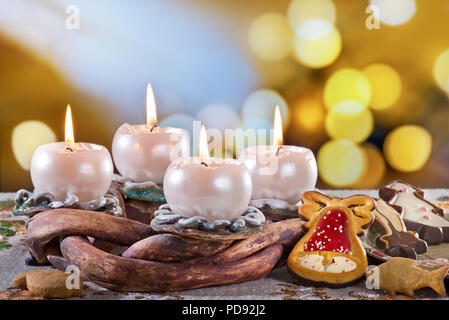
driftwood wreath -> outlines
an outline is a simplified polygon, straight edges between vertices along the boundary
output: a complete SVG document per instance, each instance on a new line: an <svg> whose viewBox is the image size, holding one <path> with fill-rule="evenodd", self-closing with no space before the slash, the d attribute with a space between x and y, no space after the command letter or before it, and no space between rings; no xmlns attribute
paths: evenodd
<svg viewBox="0 0 449 320"><path fill-rule="evenodd" d="M47 261L60 270L65 270L68 265L78 266L82 278L106 288L118 291L158 291L177 290L240 283L265 277L281 259L284 246L292 246L300 238L302 221L298 218L275 222L268 221L259 229L239 238L223 236L200 238L197 233L194 237L169 232L165 229L157 231L152 225L123 217L116 217L104 213L72 209L57 209L39 213L28 221L27 226L26 244L37 261L43 263ZM117 245L126 249L120 254L111 253Z"/></svg>

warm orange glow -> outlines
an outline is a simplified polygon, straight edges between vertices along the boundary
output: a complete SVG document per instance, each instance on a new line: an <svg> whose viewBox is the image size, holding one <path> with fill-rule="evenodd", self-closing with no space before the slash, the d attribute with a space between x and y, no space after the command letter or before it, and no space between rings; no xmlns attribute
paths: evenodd
<svg viewBox="0 0 449 320"><path fill-rule="evenodd" d="M147 119L147 126L152 127L156 126L157 125L157 121L156 104L154 95L153 90L151 84L148 84L147 91L146 103Z"/></svg>
<svg viewBox="0 0 449 320"><path fill-rule="evenodd" d="M279 146L283 144L283 132L281 115L279 106L276 106L274 118L274 127L273 131L274 131L273 141L273 145L275 145Z"/></svg>
<svg viewBox="0 0 449 320"><path fill-rule="evenodd" d="M200 132L199 145L199 155L201 159L201 161L205 161L209 160L209 156L208 141L206 129L203 124Z"/></svg>
<svg viewBox="0 0 449 320"><path fill-rule="evenodd" d="M69 144L74 144L75 140L74 139L74 132L73 127L72 114L70 105L68 105L67 108L66 112L65 125L65 142Z"/></svg>

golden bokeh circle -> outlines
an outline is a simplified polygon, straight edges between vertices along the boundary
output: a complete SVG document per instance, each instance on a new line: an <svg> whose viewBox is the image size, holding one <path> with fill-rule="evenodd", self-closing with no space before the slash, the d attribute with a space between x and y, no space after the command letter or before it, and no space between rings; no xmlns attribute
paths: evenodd
<svg viewBox="0 0 449 320"><path fill-rule="evenodd" d="M362 142L367 139L373 130L374 126L374 119L371 110L357 102L351 101L344 101L333 107L327 114L325 124L326 130L330 137L334 139L346 139L358 143Z"/></svg>
<svg viewBox="0 0 449 320"><path fill-rule="evenodd" d="M360 146L365 154L365 162L363 174L361 176L351 187L355 189L373 189L378 188L385 174L386 168L385 161L381 152L377 147L369 143L365 143Z"/></svg>
<svg viewBox="0 0 449 320"><path fill-rule="evenodd" d="M326 21L333 25L336 20L336 8L334 4L331 0L293 0L289 5L287 12L287 17L290 24L293 30L297 31L306 21L314 19L318 19Z"/></svg>
<svg viewBox="0 0 449 320"><path fill-rule="evenodd" d="M401 79L397 71L387 64L376 63L365 67L362 71L365 76L369 79L371 87L371 100L370 105L373 110L384 110L390 107L399 99L402 89L402 84Z"/></svg>
<svg viewBox="0 0 449 320"><path fill-rule="evenodd" d="M331 110L336 105L345 101L355 101L366 107L371 102L371 86L367 77L359 70L351 68L344 68L337 71L330 76L325 85L324 94L324 102L327 109Z"/></svg>
<svg viewBox="0 0 449 320"><path fill-rule="evenodd" d="M445 92L449 93L449 48L448 48L439 55L436 60L434 64L433 72L435 80L440 88L444 90Z"/></svg>
<svg viewBox="0 0 449 320"><path fill-rule="evenodd" d="M338 29L334 26L325 21L315 20L309 20L301 26L302 30L298 31L294 44L294 52L297 59L301 64L311 68L322 68L330 65L337 59L341 51L342 45L341 35ZM321 31L317 31L317 29L321 29Z"/></svg>
<svg viewBox="0 0 449 320"><path fill-rule="evenodd" d="M402 172L412 172L420 170L427 162L430 156L432 148L432 136L425 128L415 125L405 125L395 129L387 135L384 145L384 154L389 165L395 169Z"/></svg>
<svg viewBox="0 0 449 320"><path fill-rule="evenodd" d="M317 160L320 178L329 185L336 187L347 187L352 185L360 178L364 171L364 154L360 147L351 141L349 140L332 140L325 143L320 149L317 156Z"/></svg>
<svg viewBox="0 0 449 320"><path fill-rule="evenodd" d="M250 27L249 34L249 45L255 55L265 60L272 61L283 59L291 52L294 38L294 33L287 20L283 15L275 13L268 13L260 16L254 20Z"/></svg>
<svg viewBox="0 0 449 320"><path fill-rule="evenodd" d="M15 159L24 170L30 170L31 160L35 150L38 146L56 141L56 135L50 127L41 121L29 120L20 123L13 128L11 139L12 148Z"/></svg>

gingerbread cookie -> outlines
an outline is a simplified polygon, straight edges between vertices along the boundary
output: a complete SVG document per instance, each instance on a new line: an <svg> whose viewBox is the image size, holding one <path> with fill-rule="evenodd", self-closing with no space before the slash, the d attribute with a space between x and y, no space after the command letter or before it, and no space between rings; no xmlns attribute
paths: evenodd
<svg viewBox="0 0 449 320"><path fill-rule="evenodd" d="M403 219L407 229L417 232L422 240L426 241L428 245L438 244L442 242L449 242L449 221L443 217L443 210L425 199L423 191L411 185L401 181L395 181L379 190L379 196L389 204L401 207L403 211Z"/></svg>
<svg viewBox="0 0 449 320"><path fill-rule="evenodd" d="M376 229L381 235L376 239L376 245L381 249L385 251L388 255L416 259L418 254L422 254L427 252L427 243L419 238L416 232L412 231L407 231L406 227L401 217L403 208L390 205L381 199L376 201L376 207L374 211L375 220L372 227Z"/></svg>
<svg viewBox="0 0 449 320"><path fill-rule="evenodd" d="M27 289L32 295L50 298L67 298L75 296L80 296L83 289L83 284L81 281L79 288L74 288L72 289L67 287L67 280L70 275L61 271L50 269L37 269L25 272L17 276L13 280L13 286L19 289Z"/></svg>
<svg viewBox="0 0 449 320"><path fill-rule="evenodd" d="M414 291L421 288L430 287L442 296L446 296L446 293L444 283L444 279L449 269L449 266L445 266L433 271L427 271L417 267L416 265L417 261L416 260L399 257L392 257L386 262L372 269L366 273L366 286L370 289L382 289L391 295L395 295L399 292L408 296L414 296Z"/></svg>
<svg viewBox="0 0 449 320"><path fill-rule="evenodd" d="M298 210L300 217L308 222L318 215L320 211L327 206L339 206L349 208L353 211L355 220L356 220L357 235L362 235L367 228L372 224L374 217L370 211L374 209L375 205L375 201L370 197L363 195L356 195L341 199L342 198L330 198L319 192L309 191L303 193L301 201L302 203Z"/></svg>
<svg viewBox="0 0 449 320"><path fill-rule="evenodd" d="M287 266L290 273L306 285L312 285L336 287L348 285L363 278L367 265L367 259L366 254L357 235L373 221L373 216L370 211L374 206L373 199L363 196L359 196L342 199L331 199L319 193L311 192L303 195L303 204L299 210L300 214L308 220L305 226L308 230L306 234L295 246L288 257ZM336 203L340 205L330 205Z"/></svg>

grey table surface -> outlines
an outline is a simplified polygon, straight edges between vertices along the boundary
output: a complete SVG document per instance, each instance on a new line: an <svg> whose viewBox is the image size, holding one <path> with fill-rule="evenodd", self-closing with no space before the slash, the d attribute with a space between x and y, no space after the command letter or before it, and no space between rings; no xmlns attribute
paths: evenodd
<svg viewBox="0 0 449 320"><path fill-rule="evenodd" d="M368 290L363 281L349 287L336 289L307 287L298 284L288 275L285 265L276 268L266 277L262 279L239 284L170 292L146 293L120 293L111 291L89 282L85 282L85 288L82 297L72 299L100 299L104 300L115 299L120 300L125 299L138 300L142 299L159 300L173 299L194 300L343 300L361 300L410 299L402 295L392 297L379 290ZM8 249L0 250L0 291L12 290L12 280L16 275L36 267L27 266L24 261L28 256L28 248L22 243L24 235L18 235L7 238L12 247ZM378 196L376 190L321 190L328 195L338 197L344 197L354 194L366 194L374 197ZM430 289L426 288L416 291L414 299L449 299L445 297L441 297ZM433 200L442 195L449 195L449 189L424 189L426 199ZM12 214L2 211L0 220L18 220ZM1 193L0 200L13 196L13 194Z"/></svg>

